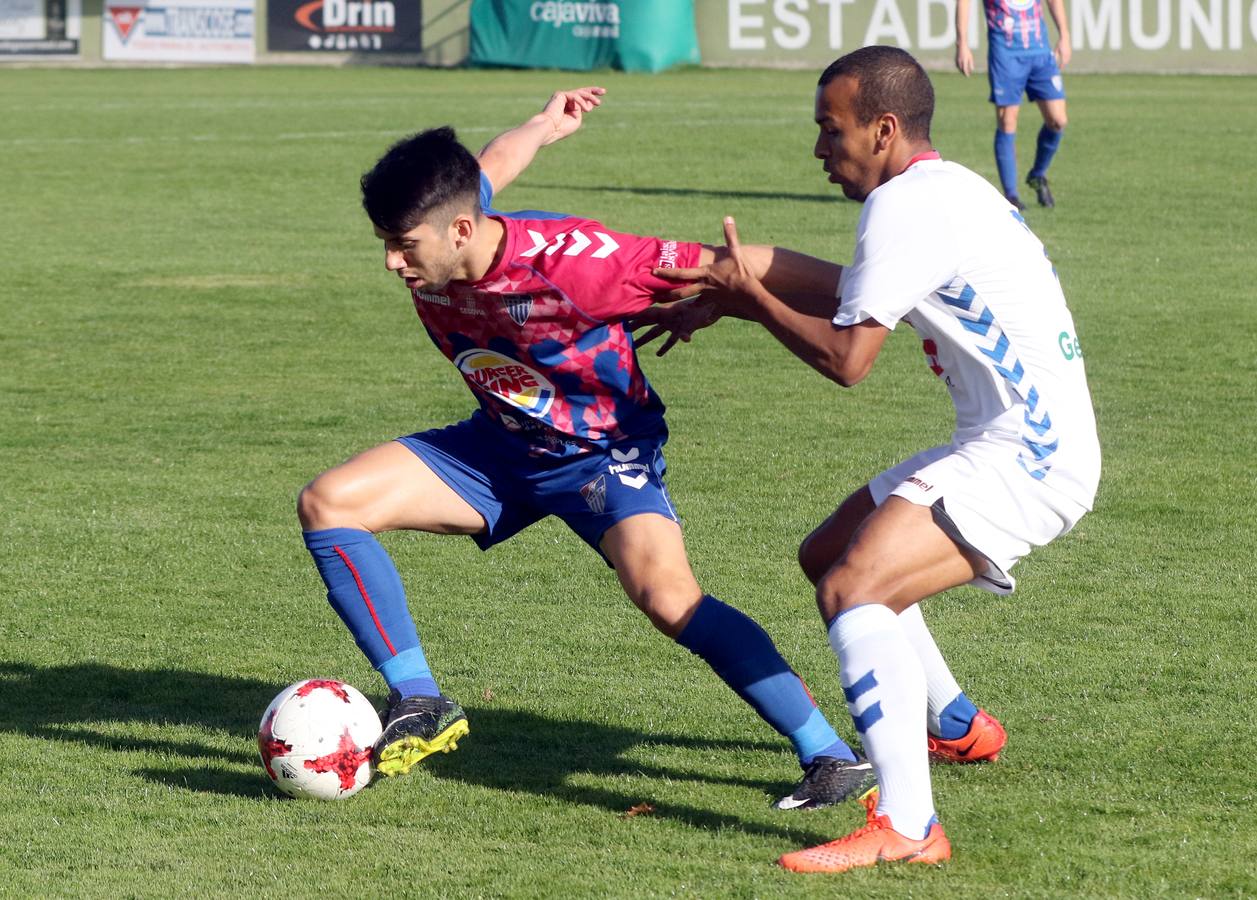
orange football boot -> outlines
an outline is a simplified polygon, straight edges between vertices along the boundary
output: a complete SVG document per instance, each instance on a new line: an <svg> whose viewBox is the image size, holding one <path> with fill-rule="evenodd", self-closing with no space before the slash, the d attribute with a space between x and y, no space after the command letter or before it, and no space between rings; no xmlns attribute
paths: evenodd
<svg viewBox="0 0 1257 900"><path fill-rule="evenodd" d="M967 763L997 760L1007 741L1007 734L1000 722L984 710L979 709L971 724L969 731L959 739L947 740L927 734L929 754L934 760L958 763Z"/></svg>
<svg viewBox="0 0 1257 900"><path fill-rule="evenodd" d="M842 838L825 844L783 855L778 861L781 866L792 871L808 873L842 872L858 867L869 867L881 862L895 861L909 863L939 864L951 858L950 844L940 824L935 820L922 840L913 840L898 833L892 827L888 816L875 814L877 796L875 792L864 800L868 810L868 821L865 826Z"/></svg>

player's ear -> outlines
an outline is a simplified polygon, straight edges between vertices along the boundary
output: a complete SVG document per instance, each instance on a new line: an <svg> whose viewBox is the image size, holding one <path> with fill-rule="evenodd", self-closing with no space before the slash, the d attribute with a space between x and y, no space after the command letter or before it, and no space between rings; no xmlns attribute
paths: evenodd
<svg viewBox="0 0 1257 900"><path fill-rule="evenodd" d="M474 218L469 214L457 214L451 222L450 226L450 236L456 248L460 249L470 243L476 229Z"/></svg>
<svg viewBox="0 0 1257 900"><path fill-rule="evenodd" d="M885 113L879 117L875 135L876 149L880 152L885 152L889 147L893 139L900 131L898 119L893 113Z"/></svg>

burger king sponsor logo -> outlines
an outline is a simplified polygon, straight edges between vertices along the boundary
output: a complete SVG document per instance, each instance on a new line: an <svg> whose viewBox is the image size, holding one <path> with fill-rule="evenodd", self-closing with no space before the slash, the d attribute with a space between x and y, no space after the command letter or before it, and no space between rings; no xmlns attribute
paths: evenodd
<svg viewBox="0 0 1257 900"><path fill-rule="evenodd" d="M486 349L471 349L461 353L453 361L473 388L494 395L532 416L542 417L547 413L555 396L554 386L542 374L510 357Z"/></svg>

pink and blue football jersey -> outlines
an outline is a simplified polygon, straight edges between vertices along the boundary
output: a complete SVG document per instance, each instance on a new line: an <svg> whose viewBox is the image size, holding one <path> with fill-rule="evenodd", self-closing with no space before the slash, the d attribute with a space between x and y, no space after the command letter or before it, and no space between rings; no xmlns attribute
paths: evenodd
<svg viewBox="0 0 1257 900"><path fill-rule="evenodd" d="M1051 52L1041 0L983 0L988 28L988 44L991 53L1006 52L1016 55L1046 53Z"/></svg>
<svg viewBox="0 0 1257 900"><path fill-rule="evenodd" d="M700 245L615 232L588 218L530 211L505 215L489 211L506 228L504 251L496 265L477 282L450 282L442 293L413 290L414 307L436 346L460 371L485 416L527 444L533 456L569 456L637 437L666 434L663 405L638 365L632 338L621 320L650 306L656 292L677 286L651 274L653 268L697 266Z"/></svg>

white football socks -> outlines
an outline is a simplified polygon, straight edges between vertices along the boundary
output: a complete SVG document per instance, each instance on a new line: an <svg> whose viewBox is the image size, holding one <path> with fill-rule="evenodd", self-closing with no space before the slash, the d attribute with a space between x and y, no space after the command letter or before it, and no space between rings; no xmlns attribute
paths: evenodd
<svg viewBox="0 0 1257 900"><path fill-rule="evenodd" d="M896 614L886 606L874 603L851 608L838 616L829 629L830 643L838 657L840 677L851 715L863 739L865 752L875 768L880 784L879 814L888 815L895 830L911 839L922 839L934 814L925 735L926 715L926 682L921 663Z"/></svg>
<svg viewBox="0 0 1257 900"><path fill-rule="evenodd" d="M924 671L927 694L927 724L930 734L938 735L941 731L940 714L961 692L961 688L949 669L924 621L919 602L898 615L899 621L906 637L914 649Z"/></svg>

